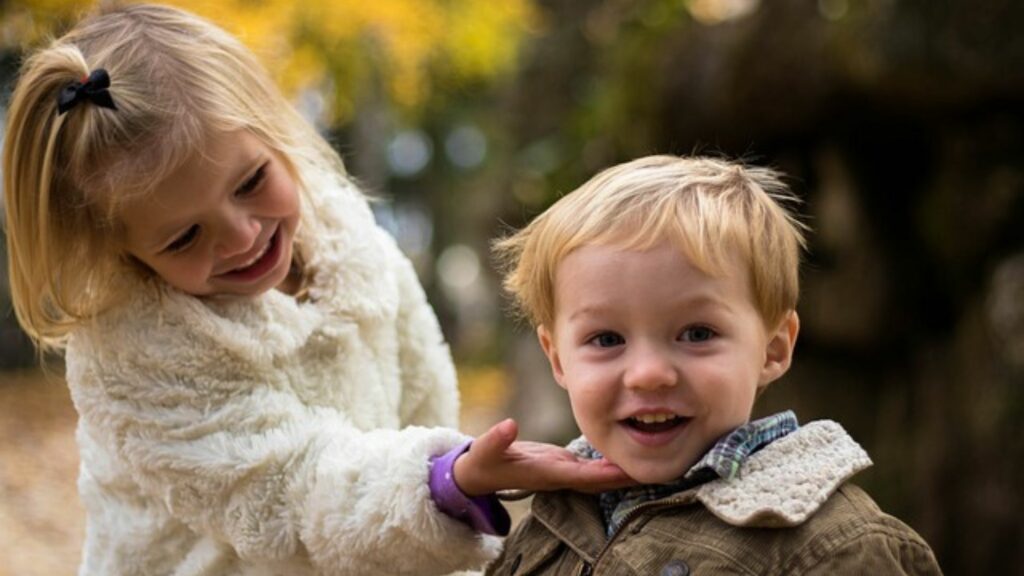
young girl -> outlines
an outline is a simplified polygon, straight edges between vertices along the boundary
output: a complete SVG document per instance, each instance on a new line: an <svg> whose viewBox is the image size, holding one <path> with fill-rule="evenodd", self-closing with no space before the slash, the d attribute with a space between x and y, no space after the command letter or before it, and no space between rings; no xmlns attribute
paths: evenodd
<svg viewBox="0 0 1024 576"><path fill-rule="evenodd" d="M585 463L556 447L516 442L513 422L499 424L472 445L454 429L458 401L450 355L410 264L374 221L363 196L345 176L340 159L277 92L253 57L236 39L202 19L172 8L136 5L94 15L26 61L10 103L3 167L12 296L19 321L42 349L65 349L68 382L79 416L80 490L88 515L81 574L438 574L480 564L496 550L496 540L478 533L508 530L492 500L466 500L503 488L600 488L623 483L623 471L606 463Z"/></svg>

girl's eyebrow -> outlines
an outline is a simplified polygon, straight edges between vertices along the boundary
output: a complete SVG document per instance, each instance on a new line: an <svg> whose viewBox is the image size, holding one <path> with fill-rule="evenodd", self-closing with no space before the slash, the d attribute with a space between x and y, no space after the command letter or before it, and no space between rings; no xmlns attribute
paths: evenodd
<svg viewBox="0 0 1024 576"><path fill-rule="evenodd" d="M173 221L166 222L155 228L152 235L151 242L147 242L147 249L158 253L178 235L181 230L188 223L188 218L182 217L175 217ZM151 208L165 210L165 213L170 212L170 208L153 198L154 204Z"/></svg>
<svg viewBox="0 0 1024 576"><path fill-rule="evenodd" d="M188 224L176 224L172 226L165 226L163 231L159 234L154 235L155 240L149 249L156 253L162 252L166 246L170 244L175 239L183 232L182 228Z"/></svg>
<svg viewBox="0 0 1024 576"><path fill-rule="evenodd" d="M261 167L268 161L267 155L264 151L260 151L244 161L243 169L238 171L236 175L227 181L232 183L226 192L232 193L236 190ZM188 225L189 218L181 218L179 221L163 226L154 233L154 241L149 249L155 252L160 252L177 237L184 227Z"/></svg>
<svg viewBox="0 0 1024 576"><path fill-rule="evenodd" d="M242 185L261 167L268 161L268 155L263 151L259 151L252 157L246 160L243 165L245 167L232 179L228 181L234 183L230 188L231 192L235 191Z"/></svg>

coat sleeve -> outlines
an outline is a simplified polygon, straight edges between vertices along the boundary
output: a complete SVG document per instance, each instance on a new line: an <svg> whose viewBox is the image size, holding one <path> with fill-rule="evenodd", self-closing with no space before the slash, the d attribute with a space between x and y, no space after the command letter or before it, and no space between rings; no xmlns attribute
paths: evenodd
<svg viewBox="0 0 1024 576"><path fill-rule="evenodd" d="M136 488L114 485L113 490L139 491L151 504L162 508L196 532L230 545L242 559L259 564L305 558L322 574L439 574L479 566L497 552L498 540L477 534L439 512L430 498L427 480L429 456L444 453L465 438L451 429L410 427L399 430L358 431L337 409L307 406L283 382L252 380L214 363L198 371L187 356L177 359L184 367L176 373L127 342L92 342L93 350L81 341L68 351L68 379L83 427L107 447Z"/></svg>
<svg viewBox="0 0 1024 576"><path fill-rule="evenodd" d="M388 236L386 242L395 257L399 297L398 319L399 359L403 392L400 408L401 421L406 425L441 426L455 427L458 423L459 396L451 356L433 309L428 302L412 265Z"/></svg>

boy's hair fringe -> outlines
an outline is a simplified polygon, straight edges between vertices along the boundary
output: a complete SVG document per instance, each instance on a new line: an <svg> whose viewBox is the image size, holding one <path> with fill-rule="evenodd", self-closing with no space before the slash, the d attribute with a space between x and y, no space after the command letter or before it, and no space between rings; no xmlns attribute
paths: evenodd
<svg viewBox="0 0 1024 576"><path fill-rule="evenodd" d="M766 325L773 325L796 306L799 289L799 267L801 250L806 248L805 232L810 229L795 216L800 201L773 170L707 157L680 157L663 155L645 157L604 170L571 193L565 195L523 229L493 243L492 249L504 278L502 283L520 312L532 325L553 328L554 316L555 273L559 262L575 249L588 244L612 245L627 249L647 250L665 239L673 242L703 272L713 275L722 273L730 258L738 257L749 272L754 302Z"/></svg>

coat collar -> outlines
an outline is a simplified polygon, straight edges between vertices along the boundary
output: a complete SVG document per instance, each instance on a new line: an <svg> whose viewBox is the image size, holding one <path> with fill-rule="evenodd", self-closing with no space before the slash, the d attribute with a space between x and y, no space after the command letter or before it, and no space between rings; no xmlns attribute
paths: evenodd
<svg viewBox="0 0 1024 576"><path fill-rule="evenodd" d="M871 465L868 455L837 422L825 420L808 423L792 433L773 442L747 459L736 479L718 479L674 495L637 506L636 513L657 508L686 506L700 503L721 520L737 527L779 527L799 525L811 517L840 486L855 474ZM608 543L596 497L584 494L563 491L536 494L531 511L535 519L558 537L552 539L552 551L559 541L563 542L589 563L594 562Z"/></svg>
<svg viewBox="0 0 1024 576"><path fill-rule="evenodd" d="M308 270L313 276L309 291L311 300L320 302L334 312L357 319L377 318L389 315L397 309L399 297L391 266L387 265L397 250L392 240L376 223L365 196L349 181L321 173L319 180L310 181L311 191L306 196L307 203L303 214L305 225L298 231L297 242Z"/></svg>
<svg viewBox="0 0 1024 576"><path fill-rule="evenodd" d="M736 526L765 527L795 526L804 522L846 481L858 472L870 466L872 462L866 453L837 422L825 420L808 423L797 431L775 441L750 457L742 467L739 476L731 480L719 479L696 488L696 498L721 520Z"/></svg>

